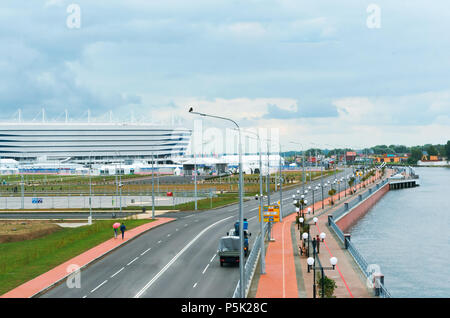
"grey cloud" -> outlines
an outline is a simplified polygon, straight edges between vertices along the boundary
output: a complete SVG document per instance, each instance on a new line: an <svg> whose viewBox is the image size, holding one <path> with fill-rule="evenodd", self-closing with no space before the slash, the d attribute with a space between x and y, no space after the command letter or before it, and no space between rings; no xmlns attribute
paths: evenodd
<svg viewBox="0 0 450 318"><path fill-rule="evenodd" d="M296 105L297 110L293 111L282 109L276 105L272 104L267 104L267 113L262 118L269 119L284 119L307 118L330 117L337 117L338 113L336 107L328 103L322 103L312 102L299 105L301 106Z"/></svg>

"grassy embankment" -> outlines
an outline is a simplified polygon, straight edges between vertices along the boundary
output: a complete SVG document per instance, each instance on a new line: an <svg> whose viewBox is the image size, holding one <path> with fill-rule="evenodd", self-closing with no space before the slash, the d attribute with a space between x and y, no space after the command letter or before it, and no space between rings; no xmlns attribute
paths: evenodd
<svg viewBox="0 0 450 318"><path fill-rule="evenodd" d="M38 276L97 245L113 237L112 224L116 222L124 222L128 230L152 221L148 219L137 220L135 219L118 220L95 221L92 226L84 226L76 228L61 228L48 235L39 238L15 242L0 244L0 295Z"/></svg>

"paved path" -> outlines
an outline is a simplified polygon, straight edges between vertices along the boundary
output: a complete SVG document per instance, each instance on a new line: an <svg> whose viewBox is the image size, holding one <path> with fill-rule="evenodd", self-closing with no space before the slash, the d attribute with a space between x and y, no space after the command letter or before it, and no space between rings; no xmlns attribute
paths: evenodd
<svg viewBox="0 0 450 318"><path fill-rule="evenodd" d="M294 247L301 246L300 233L295 225L295 232L296 242L291 240L291 227L295 221L296 213L283 218L283 222L278 223L273 226L273 236L276 242L270 242L266 254L266 274L260 276L255 298L296 298L306 294L307 298L313 298L313 272L307 273L306 256L300 256L300 268L296 268L294 258ZM330 214L344 203L349 201L359 194L368 190L357 184L357 194L345 196L345 190L333 197L336 203L333 207L329 207L330 198L325 199L325 209L322 210L322 201L316 202L314 206L318 220L317 224L310 227L310 234L315 236L323 231L326 235L326 239L321 244L319 257L323 266L330 266L329 259L333 256L338 257L338 264L335 271L326 271L325 275L335 280L337 285L334 293L335 297L372 297L365 285L362 275L348 252L342 248L328 228L327 223L327 215ZM313 215L308 215L306 221L312 223ZM296 277L299 273L303 277Z"/></svg>
<svg viewBox="0 0 450 318"><path fill-rule="evenodd" d="M125 239L122 240L119 235L117 239L113 238L75 257L64 263L41 275L23 284L1 296L0 298L28 298L51 286L65 278L71 274L70 267L71 269L75 265L81 268L86 266L92 262L145 232L160 225L176 220L171 218L161 218L151 222L140 226L125 232Z"/></svg>

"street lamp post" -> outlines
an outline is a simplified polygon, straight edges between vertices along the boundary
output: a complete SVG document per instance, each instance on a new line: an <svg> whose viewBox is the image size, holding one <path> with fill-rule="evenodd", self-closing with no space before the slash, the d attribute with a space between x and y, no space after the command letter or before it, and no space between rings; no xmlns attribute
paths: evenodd
<svg viewBox="0 0 450 318"><path fill-rule="evenodd" d="M249 131L245 131L246 133L250 133L256 136L258 141L259 163L259 182L260 186L259 205L260 228L260 233L261 257L260 255L261 263L261 274L265 274L265 254L264 237L265 237L264 233L264 229L263 222L264 224L263 211L263 199L264 197L263 192L262 161L262 157L261 148L262 150L261 140L259 134L259 132L255 133Z"/></svg>
<svg viewBox="0 0 450 318"><path fill-rule="evenodd" d="M152 219L154 219L155 215L155 201L154 184L154 162L155 160L154 153L152 153Z"/></svg>
<svg viewBox="0 0 450 318"><path fill-rule="evenodd" d="M321 297L323 298L325 297L324 288L324 270L334 270L338 260L336 257L331 257L330 260L331 267L325 267L321 266L317 267L315 264L316 253L314 248L313 255L313 257L309 257L307 260L308 268L308 272L310 272L310 268L312 269L314 274L313 283L313 298L316 298L316 285L315 272L318 268L321 272L321 285L322 293Z"/></svg>
<svg viewBox="0 0 450 318"><path fill-rule="evenodd" d="M212 115L202 113L194 112L192 107L189 109L189 113L199 115L204 117L208 117L220 119L224 120L229 121L236 125L239 135L239 197L239 220L240 252L240 259L239 263L240 269L240 297L245 299L245 290L244 263L244 252L243 221L243 182L242 159L242 154L241 133L239 125L233 120L229 118Z"/></svg>

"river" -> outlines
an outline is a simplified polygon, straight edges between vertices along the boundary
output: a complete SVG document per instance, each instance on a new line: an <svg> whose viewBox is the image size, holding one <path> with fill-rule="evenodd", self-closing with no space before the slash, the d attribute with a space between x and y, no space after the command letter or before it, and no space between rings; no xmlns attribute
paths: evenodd
<svg viewBox="0 0 450 318"><path fill-rule="evenodd" d="M420 187L398 190L391 190L354 226L349 231L352 235L351 240L370 264L379 264L381 272L385 275L385 285L392 296L405 298L414 297L450 297L450 168L414 168L419 177Z"/></svg>

